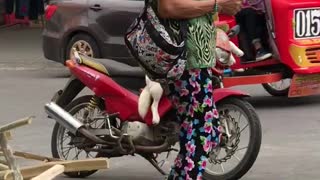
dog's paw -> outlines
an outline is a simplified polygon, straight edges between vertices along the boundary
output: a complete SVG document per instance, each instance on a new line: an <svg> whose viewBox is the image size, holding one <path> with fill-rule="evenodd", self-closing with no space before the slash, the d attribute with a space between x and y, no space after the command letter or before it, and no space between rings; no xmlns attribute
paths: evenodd
<svg viewBox="0 0 320 180"><path fill-rule="evenodd" d="M152 121L153 125L155 125L159 124L160 120L160 117L158 116L154 117L153 117Z"/></svg>
<svg viewBox="0 0 320 180"><path fill-rule="evenodd" d="M228 63L228 66L231 66L235 64L236 62L235 57L234 59L233 55L231 55Z"/></svg>

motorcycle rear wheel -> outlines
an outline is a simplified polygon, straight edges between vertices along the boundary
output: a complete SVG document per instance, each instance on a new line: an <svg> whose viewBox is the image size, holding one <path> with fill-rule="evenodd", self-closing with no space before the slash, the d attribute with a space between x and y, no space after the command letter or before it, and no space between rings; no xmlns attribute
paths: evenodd
<svg viewBox="0 0 320 180"><path fill-rule="evenodd" d="M67 157L70 155L64 155L64 151L69 151L68 154L71 151L76 151L76 157L73 158L73 160L77 160L80 159L79 156L84 151L75 147L74 147L67 150L63 150L69 148L67 147L63 147L64 139L68 138L68 133L65 128L60 125L60 124L56 123L53 129L52 137L51 142L51 148L52 154L54 158L58 158L64 160L71 160ZM82 110L87 107L91 100L93 96L83 96L78 98L73 101L68 105L65 108L65 110L74 116ZM89 176L97 172L97 170L93 170L91 171L67 172L63 173L67 176L73 178L84 178ZM99 153L95 153L95 155L91 155L85 158L92 158L99 157ZM103 110L103 105L98 105L97 109L99 110Z"/></svg>
<svg viewBox="0 0 320 180"><path fill-rule="evenodd" d="M243 99L237 98L228 98L218 103L217 106L221 118L221 114L227 111L229 112L234 111L240 112L240 115L237 115L237 117L232 116L233 120L231 121L238 122L234 120L239 117L239 122L242 115L247 119L247 125L240 127L242 123L237 124L239 136L242 136L244 130L248 127L249 129L249 135L248 137L249 141L246 148L244 148L242 144L241 146L240 139L235 149L232 156L224 162L222 160L224 159L217 160L210 156L208 161L206 170L204 174L204 179L209 180L213 179L216 180L232 180L239 179L246 174L253 165L259 153L261 144L262 134L261 126L259 118L251 104ZM230 170L225 172L222 164L232 161L233 157L238 163L236 166ZM217 173L210 169L208 169L213 166L221 166L223 173ZM241 153L244 149L247 149L242 158L237 157L237 153Z"/></svg>

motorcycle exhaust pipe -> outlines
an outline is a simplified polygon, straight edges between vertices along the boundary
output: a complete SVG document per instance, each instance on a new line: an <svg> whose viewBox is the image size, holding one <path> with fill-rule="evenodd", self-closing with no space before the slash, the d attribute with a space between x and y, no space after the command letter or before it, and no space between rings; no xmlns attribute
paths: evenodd
<svg viewBox="0 0 320 180"><path fill-rule="evenodd" d="M76 119L70 114L63 109L55 103L54 102L50 102L45 105L45 110L48 115L54 119L54 120L67 129L72 133L75 135L79 134L79 133L93 142L97 144L111 144L97 137L85 128L85 125L81 122Z"/></svg>
<svg viewBox="0 0 320 180"><path fill-rule="evenodd" d="M85 125L79 121L55 103L54 102L50 102L45 105L45 110L48 115L54 119L54 120L67 129L73 134L76 135L79 129Z"/></svg>

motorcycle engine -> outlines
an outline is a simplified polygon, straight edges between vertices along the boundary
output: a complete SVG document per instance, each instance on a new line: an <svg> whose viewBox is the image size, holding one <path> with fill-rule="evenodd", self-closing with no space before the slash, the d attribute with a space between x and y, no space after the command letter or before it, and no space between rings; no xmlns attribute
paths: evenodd
<svg viewBox="0 0 320 180"><path fill-rule="evenodd" d="M133 142L138 145L150 146L153 145L158 145L162 143L164 139L161 135L160 129L155 127L150 127L144 123L136 121L134 122L129 122L127 128L127 134L131 136L132 136Z"/></svg>

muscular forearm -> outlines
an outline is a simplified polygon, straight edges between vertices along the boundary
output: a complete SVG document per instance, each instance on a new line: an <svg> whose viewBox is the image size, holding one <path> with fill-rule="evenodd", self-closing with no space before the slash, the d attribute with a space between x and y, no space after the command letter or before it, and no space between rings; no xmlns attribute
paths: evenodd
<svg viewBox="0 0 320 180"><path fill-rule="evenodd" d="M201 16L210 12L213 12L215 3L215 0L204 0L200 1L192 0L183 0L185 1L177 0L159 0L159 4L158 9L159 12L161 17L166 18L185 19L192 18ZM218 4L222 0L217 0Z"/></svg>

